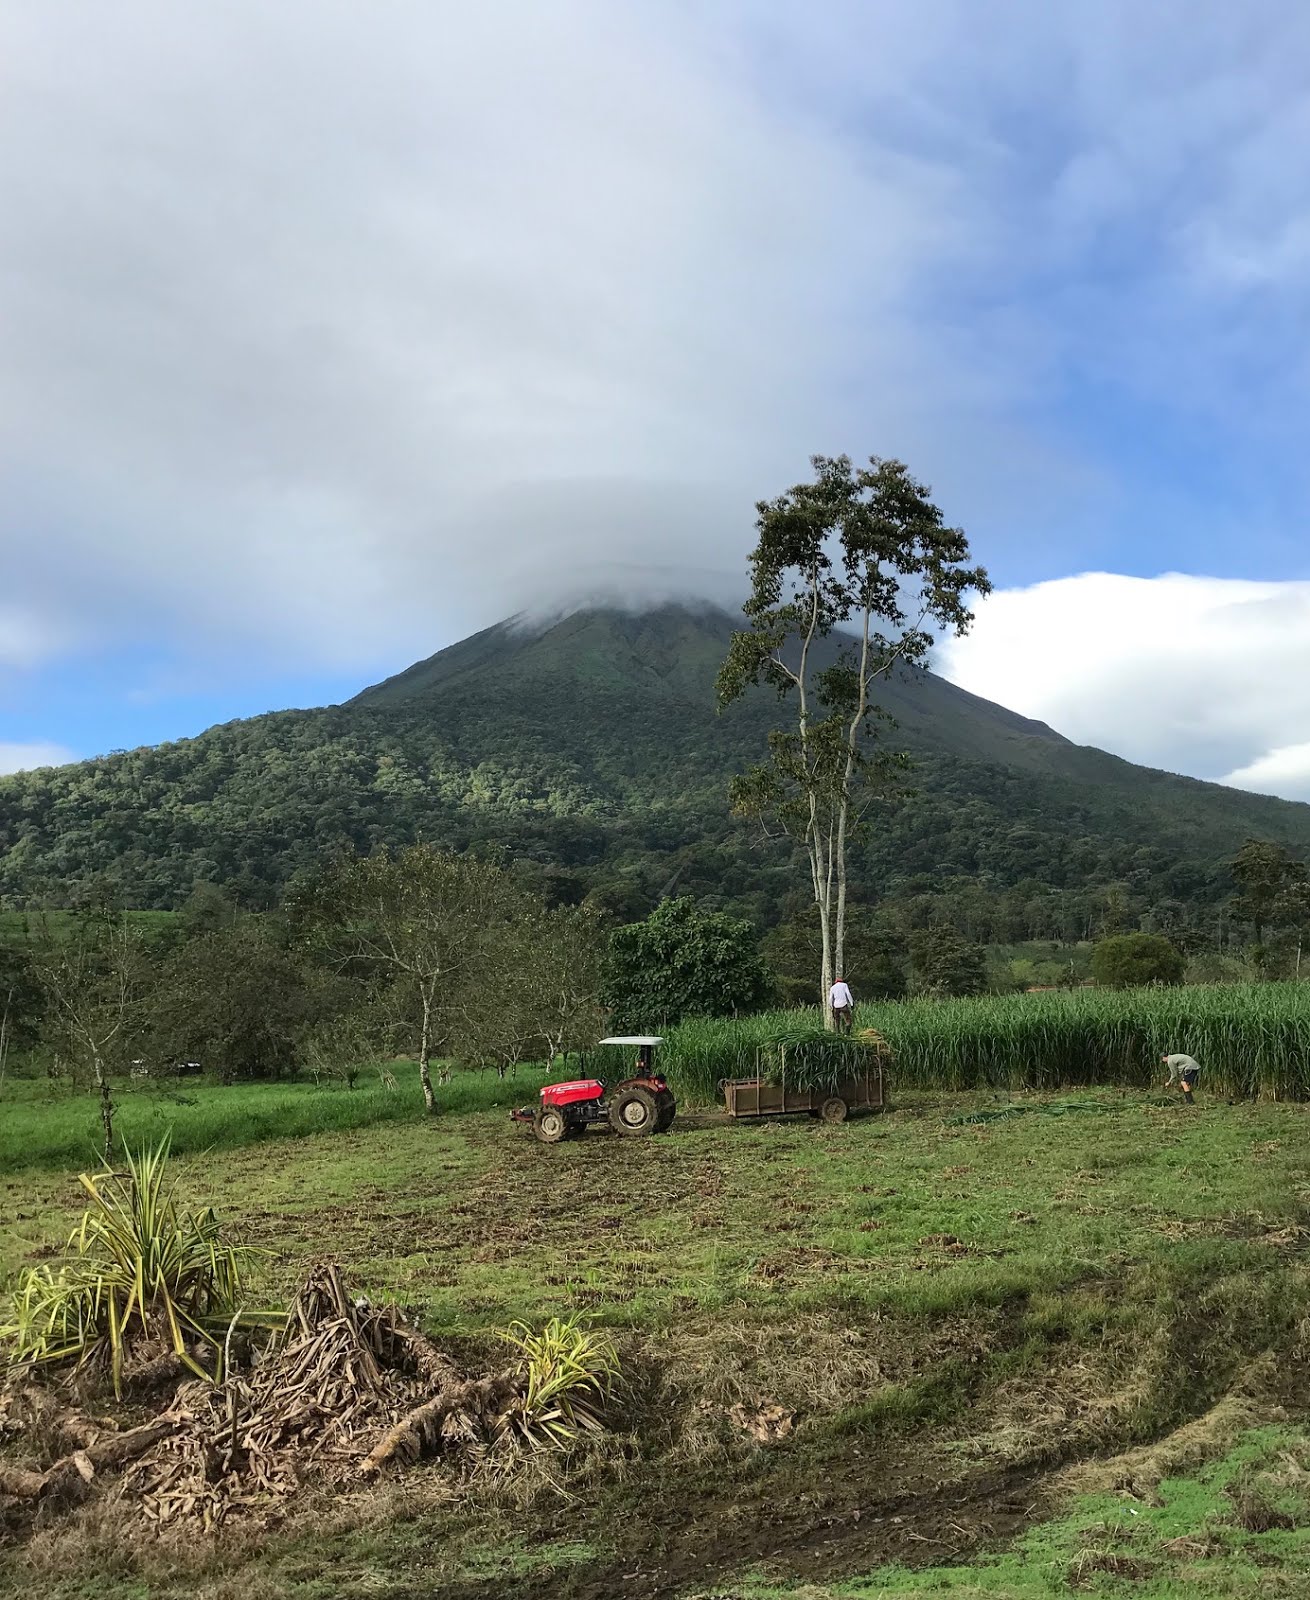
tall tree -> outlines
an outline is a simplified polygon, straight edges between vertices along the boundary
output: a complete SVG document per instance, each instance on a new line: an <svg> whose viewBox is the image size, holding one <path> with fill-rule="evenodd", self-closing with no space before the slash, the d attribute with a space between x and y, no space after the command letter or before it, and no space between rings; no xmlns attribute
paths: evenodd
<svg viewBox="0 0 1310 1600"><path fill-rule="evenodd" d="M1298 921L1305 897L1308 875L1306 866L1292 857L1280 846L1268 841L1248 839L1229 866L1239 890L1233 904L1234 913L1253 924L1256 944L1263 945L1266 927Z"/></svg>
<svg viewBox="0 0 1310 1600"><path fill-rule="evenodd" d="M991 588L984 570L967 565L970 551L963 530L946 526L941 512L901 462L874 457L857 469L848 456L812 457L815 479L757 506L757 543L751 557L752 593L744 609L750 628L736 634L718 677L718 699L722 708L763 682L794 706L795 724L771 733L769 759L733 782L733 810L773 823L804 843L820 928L820 991L829 1027L832 1023L828 994L834 975L844 966L848 883L847 857L852 838L905 759L881 748L874 735L881 720L875 686L898 666L922 664L934 640L929 624L959 634L973 621L966 597Z"/></svg>

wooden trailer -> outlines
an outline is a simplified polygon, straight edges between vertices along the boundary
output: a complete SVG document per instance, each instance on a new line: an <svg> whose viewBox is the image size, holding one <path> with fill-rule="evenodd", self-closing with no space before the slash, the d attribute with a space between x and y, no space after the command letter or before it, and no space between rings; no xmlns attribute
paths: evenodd
<svg viewBox="0 0 1310 1600"><path fill-rule="evenodd" d="M885 1104L885 1072L880 1064L871 1065L844 1074L831 1085L817 1089L796 1087L787 1083L785 1073L779 1074L779 1082L768 1081L762 1074L752 1078L726 1081L721 1085L728 1115L734 1118L763 1118L806 1113L830 1123L840 1123L853 1111L881 1110Z"/></svg>

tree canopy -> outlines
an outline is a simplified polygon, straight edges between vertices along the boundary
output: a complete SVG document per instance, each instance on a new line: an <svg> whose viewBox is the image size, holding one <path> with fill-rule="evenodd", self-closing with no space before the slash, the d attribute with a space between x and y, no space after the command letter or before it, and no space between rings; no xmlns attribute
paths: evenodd
<svg viewBox="0 0 1310 1600"><path fill-rule="evenodd" d="M1139 932L1112 936L1098 942L1092 953L1092 974L1098 984L1113 987L1141 986L1151 984L1174 984L1182 981L1187 962L1176 947L1163 936Z"/></svg>
<svg viewBox="0 0 1310 1600"><path fill-rule="evenodd" d="M754 1011L767 1004L771 993L770 977L759 955L757 934L748 922L720 913L701 910L689 896L666 901L642 921L617 929L611 937L605 969L603 996L616 1028L649 1029L669 1026L689 1016L714 1016Z"/></svg>

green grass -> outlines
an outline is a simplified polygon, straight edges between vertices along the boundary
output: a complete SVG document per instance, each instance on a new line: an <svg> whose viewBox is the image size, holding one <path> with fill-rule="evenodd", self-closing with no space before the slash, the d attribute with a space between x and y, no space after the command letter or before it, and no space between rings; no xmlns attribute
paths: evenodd
<svg viewBox="0 0 1310 1600"><path fill-rule="evenodd" d="M398 1087L388 1090L378 1081L363 1081L354 1088L306 1083L220 1085L185 1079L167 1085L124 1083L114 1085L116 1142L138 1149L168 1136L175 1154L237 1148L272 1140L304 1138L387 1123L409 1123L426 1120L416 1065L403 1061L392 1064ZM35 1167L77 1168L97 1165L101 1144L99 1099L93 1093L68 1093L40 1081L9 1079L0 1095L0 1173ZM530 1103L553 1074L545 1067L524 1067L502 1081L491 1071L454 1070L450 1084L436 1086L439 1117Z"/></svg>
<svg viewBox="0 0 1310 1600"><path fill-rule="evenodd" d="M872 1026L884 1034L895 1052L891 1081L899 1087L1026 1090L1103 1084L1142 1089L1161 1079L1160 1055L1185 1051L1202 1063L1201 1091L1235 1098L1310 1099L1310 983L1116 990L1079 990L947 1001L919 1000L858 1006L855 1026ZM719 1080L754 1073L758 1048L780 1030L817 1020L817 1012L774 1012L751 1018L692 1020L669 1031L662 1061L676 1087L690 1102L711 1103Z"/></svg>
<svg viewBox="0 0 1310 1600"><path fill-rule="evenodd" d="M0 910L0 944L19 944L39 935L43 928L48 929L54 939L66 938L75 923L76 913L66 910L36 911ZM176 920L176 912L168 910L129 910L124 913L125 918L145 935L160 934L170 929Z"/></svg>

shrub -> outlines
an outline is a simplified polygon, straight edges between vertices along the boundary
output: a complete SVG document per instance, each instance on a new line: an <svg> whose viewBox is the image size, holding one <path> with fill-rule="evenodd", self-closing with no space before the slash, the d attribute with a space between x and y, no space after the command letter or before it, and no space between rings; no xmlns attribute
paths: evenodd
<svg viewBox="0 0 1310 1600"><path fill-rule="evenodd" d="M226 1240L212 1209L183 1210L165 1183L167 1146L163 1144L128 1158L128 1173L81 1174L80 1181L94 1200L67 1244L64 1263L54 1270L44 1265L26 1269L11 1299L11 1319L0 1328L17 1364L107 1361L118 1393L126 1351L145 1340L164 1344L201 1377L210 1376L191 1353L193 1346L208 1346L220 1363L222 1334L240 1320L239 1307L243 1258L251 1253Z"/></svg>
<svg viewBox="0 0 1310 1600"><path fill-rule="evenodd" d="M1092 954L1091 971L1098 984L1118 988L1141 986L1152 984L1175 984L1181 982L1186 968L1185 958L1170 941L1158 934L1134 933L1105 938L1096 945Z"/></svg>
<svg viewBox="0 0 1310 1600"><path fill-rule="evenodd" d="M568 1448L584 1433L601 1429L608 1400L620 1373L618 1358L610 1338L588 1326L584 1318L576 1313L566 1318L554 1318L537 1332L518 1322L502 1335L522 1356L525 1389L516 1411L509 1424L526 1446Z"/></svg>
<svg viewBox="0 0 1310 1600"><path fill-rule="evenodd" d="M767 1002L771 981L758 953L758 940L750 923L719 913L701 911L690 897L666 901L645 920L616 930L611 939L604 980L604 1002L613 1012L614 1027L665 1027L686 1017L753 1011Z"/></svg>

